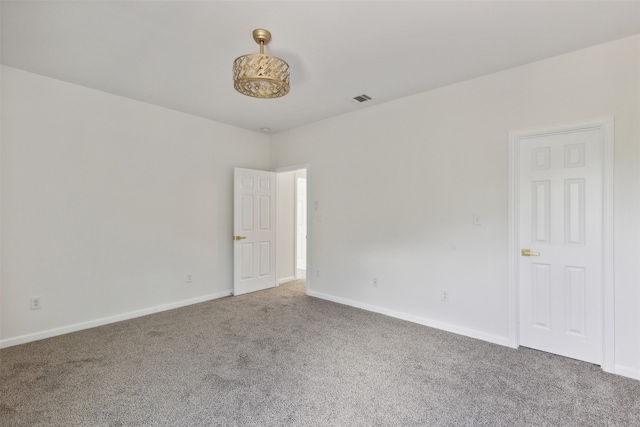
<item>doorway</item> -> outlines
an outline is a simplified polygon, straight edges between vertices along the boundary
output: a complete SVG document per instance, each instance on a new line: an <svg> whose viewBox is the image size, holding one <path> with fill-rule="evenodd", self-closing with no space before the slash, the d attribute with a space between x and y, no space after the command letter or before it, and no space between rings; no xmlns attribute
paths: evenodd
<svg viewBox="0 0 640 427"><path fill-rule="evenodd" d="M540 129L512 132L510 142L509 280L510 302L510 340L513 347L521 345L601 365L605 371L613 372L613 289L612 224L613 118L605 118Z"/></svg>
<svg viewBox="0 0 640 427"><path fill-rule="evenodd" d="M308 207L309 169L308 165L303 165L280 168L276 170L277 182L277 233L278 283L280 284L297 280L306 280L307 263L308 229L307 211Z"/></svg>
<svg viewBox="0 0 640 427"><path fill-rule="evenodd" d="M307 245L307 185L306 170L295 171L295 235L296 271L295 275L297 279L306 279Z"/></svg>

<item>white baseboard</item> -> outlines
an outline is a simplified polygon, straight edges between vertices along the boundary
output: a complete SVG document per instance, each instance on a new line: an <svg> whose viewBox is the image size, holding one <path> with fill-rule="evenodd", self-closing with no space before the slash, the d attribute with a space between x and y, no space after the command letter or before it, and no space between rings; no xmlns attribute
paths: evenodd
<svg viewBox="0 0 640 427"><path fill-rule="evenodd" d="M152 307L140 310L102 318L38 332L0 340L0 348L4 348L52 337L108 324L139 317L155 313L169 310L224 297L232 295L232 290L217 293Z"/></svg>
<svg viewBox="0 0 640 427"><path fill-rule="evenodd" d="M442 322L389 309L335 296L313 291L308 289L307 295L354 307L374 312L384 314L396 318L461 335L505 346L510 347L512 346L508 337L499 336L471 329L460 327ZM640 369L626 366L616 365L614 374L638 380L640 380Z"/></svg>
<svg viewBox="0 0 640 427"><path fill-rule="evenodd" d="M296 277L292 276L288 277L279 279L278 283L280 284L295 280L296 280Z"/></svg>
<svg viewBox="0 0 640 427"><path fill-rule="evenodd" d="M397 311L352 300L347 299L309 290L307 290L307 295L362 309L386 315L411 322L457 334L509 347L510 343L508 337L505 337L486 333L481 331L465 328L434 320Z"/></svg>
<svg viewBox="0 0 640 427"><path fill-rule="evenodd" d="M112 316L43 331L11 338L0 340L0 348L5 348L30 342L117 322L169 310L216 299L232 295L232 291L230 290L199 297ZM453 333L505 346L511 346L508 337L503 337L453 325L446 323L385 308L314 291L307 289L307 295L385 315ZM634 379L640 380L640 369L616 364L614 374ZM295 278L280 279L279 283L295 280Z"/></svg>
<svg viewBox="0 0 640 427"><path fill-rule="evenodd" d="M628 367L627 366L615 365L614 370L615 374L638 380L640 380L640 369L636 368Z"/></svg>

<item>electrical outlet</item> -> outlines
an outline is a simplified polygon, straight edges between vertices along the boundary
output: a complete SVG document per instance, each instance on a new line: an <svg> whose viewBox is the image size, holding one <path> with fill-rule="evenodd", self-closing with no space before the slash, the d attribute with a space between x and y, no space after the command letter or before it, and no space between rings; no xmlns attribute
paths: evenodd
<svg viewBox="0 0 640 427"><path fill-rule="evenodd" d="M482 225L482 219L480 214L478 213L473 213L472 216L472 221L473 225Z"/></svg>
<svg viewBox="0 0 640 427"><path fill-rule="evenodd" d="M186 276L186 283L192 283L192 275L191 273L187 273Z"/></svg>
<svg viewBox="0 0 640 427"><path fill-rule="evenodd" d="M441 301L446 302L450 301L449 300L449 292L446 290L442 290L441 293Z"/></svg>
<svg viewBox="0 0 640 427"><path fill-rule="evenodd" d="M38 297L31 297L30 304L30 306L31 310L35 310L43 308L42 307L42 297Z"/></svg>
<svg viewBox="0 0 640 427"><path fill-rule="evenodd" d="M377 278L373 278L372 281L372 286L375 288L379 287L378 286L378 280Z"/></svg>

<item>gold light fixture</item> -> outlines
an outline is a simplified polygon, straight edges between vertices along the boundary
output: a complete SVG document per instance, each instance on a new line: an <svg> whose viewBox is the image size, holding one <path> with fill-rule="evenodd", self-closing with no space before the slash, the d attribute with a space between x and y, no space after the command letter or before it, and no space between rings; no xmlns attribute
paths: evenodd
<svg viewBox="0 0 640 427"><path fill-rule="evenodd" d="M264 54L264 45L268 44L271 39L271 33L264 29L255 29L253 32L253 38L260 46L260 53L243 55L234 60L233 69L234 88L239 92L248 96L260 98L277 98L286 95L289 91L289 65L283 60L275 56Z"/></svg>

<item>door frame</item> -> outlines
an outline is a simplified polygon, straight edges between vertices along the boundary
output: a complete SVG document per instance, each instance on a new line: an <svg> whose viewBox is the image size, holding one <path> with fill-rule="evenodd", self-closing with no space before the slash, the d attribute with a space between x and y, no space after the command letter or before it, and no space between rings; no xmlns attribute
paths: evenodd
<svg viewBox="0 0 640 427"><path fill-rule="evenodd" d="M311 201L311 192L310 181L311 169L310 164L307 163L303 164L299 164L287 166L284 166L272 169L276 174L286 172L292 172L300 170L306 170L307 204L307 237L306 242L307 246L306 257L307 272L306 279L306 292L308 293L311 286L311 278L309 273L310 268L309 244L311 233L311 225L309 220L309 216ZM276 276L279 277L278 264L278 239L276 239ZM296 265L296 255L297 243L294 238L294 270ZM297 270L293 273L297 278ZM294 222L294 228L296 224L294 215ZM295 215L295 203L294 205L294 213ZM276 212L276 222L277 220L277 210ZM295 235L295 229L294 231L294 237Z"/></svg>
<svg viewBox="0 0 640 427"><path fill-rule="evenodd" d="M521 140L543 136L586 130L599 130L603 145L602 184L603 182L602 215L603 248L602 255L602 362L601 367L605 372L615 373L615 336L614 263L613 244L614 172L614 117L610 116L587 120L567 123L549 127L513 131L509 133L509 171L508 252L509 346L513 348L519 348L519 263L520 253L519 231L520 215L519 208L520 196L519 180L520 170L519 161Z"/></svg>

